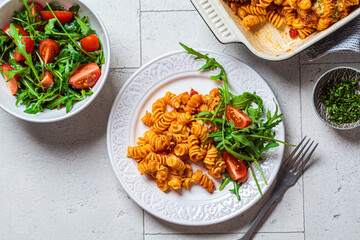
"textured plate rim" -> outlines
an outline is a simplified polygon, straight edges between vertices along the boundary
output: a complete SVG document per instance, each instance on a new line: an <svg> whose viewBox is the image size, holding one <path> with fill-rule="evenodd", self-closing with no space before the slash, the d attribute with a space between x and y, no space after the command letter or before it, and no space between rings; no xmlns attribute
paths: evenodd
<svg viewBox="0 0 360 240"><path fill-rule="evenodd" d="M115 162L112 155L111 130L112 120L111 115L112 117L116 109L117 105L121 96L125 91L127 87L138 74L149 66L158 61L169 56L187 52L184 50L178 50L176 51L170 52L159 56L153 59L142 66L136 71L131 75L121 88L117 95L110 112L107 127L107 146L109 158L113 170L119 183L129 197L140 207L147 212L156 217L165 221L179 225L190 226L205 226L214 224L224 222L242 214L248 210L259 201L263 197L259 194L241 211L229 214L227 216L213 220L209 220L205 223L206 222L198 222L175 221L167 216L164 216L160 214L155 210L151 208L150 209L145 206L139 201L128 193L120 178L119 174L116 168ZM261 75L248 65L239 59L235 57L225 53L210 50L202 49L194 49L201 52L204 52L210 54L217 54L225 56L243 64L257 76L267 86L269 91L274 97L274 102L278 105L279 113L281 113L281 109L275 95L270 87ZM279 163L274 167L275 174L273 174L271 178L267 179L268 183L262 190L264 196L271 187L275 181L283 159L285 149L284 145L280 145L279 159L280 159ZM278 139L285 140L285 132L284 121L279 126L281 129L282 135L277 137Z"/></svg>

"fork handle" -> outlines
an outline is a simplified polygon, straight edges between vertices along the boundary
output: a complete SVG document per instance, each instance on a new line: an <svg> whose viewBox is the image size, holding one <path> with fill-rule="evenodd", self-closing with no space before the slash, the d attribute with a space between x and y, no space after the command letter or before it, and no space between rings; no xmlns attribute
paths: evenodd
<svg viewBox="0 0 360 240"><path fill-rule="evenodd" d="M257 216L254 220L250 227L247 231L246 234L239 240L250 240L253 233L260 223L263 218L269 210L273 204L280 196L276 190L268 200Z"/></svg>

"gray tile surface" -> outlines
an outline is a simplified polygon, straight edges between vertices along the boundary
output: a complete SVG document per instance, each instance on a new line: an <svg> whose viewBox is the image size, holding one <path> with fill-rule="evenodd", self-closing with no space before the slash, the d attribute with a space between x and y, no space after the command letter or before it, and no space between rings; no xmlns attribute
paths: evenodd
<svg viewBox="0 0 360 240"><path fill-rule="evenodd" d="M320 142L315 161L298 183L288 191L255 235L254 239L285 240L360 239L360 217L359 130L339 132L324 125L314 113L311 101L312 88L317 78L324 72L338 63L358 68L359 54L332 54L312 63L308 62L304 53L282 62L267 62L253 55L241 44L222 44L218 42L189 1L169 0L128 0L120 1L110 0L102 1L88 0L89 4L96 9L106 26L111 38L112 60L110 77L102 92L90 106L76 116L61 122L49 124L35 124L18 120L0 109L0 239L146 239L236 239L242 236L271 193L270 191L252 208L242 215L223 223L204 227L187 227L167 223L146 213L129 198L118 182L112 170L107 153L106 142L106 130L109 113L116 95L130 75L141 65L162 54L181 49L177 42L181 41L194 48L208 49L228 53L242 60L253 68L265 79L272 89L284 114L287 142L298 143L303 136L308 135ZM286 148L286 155L290 152L291 148Z"/></svg>

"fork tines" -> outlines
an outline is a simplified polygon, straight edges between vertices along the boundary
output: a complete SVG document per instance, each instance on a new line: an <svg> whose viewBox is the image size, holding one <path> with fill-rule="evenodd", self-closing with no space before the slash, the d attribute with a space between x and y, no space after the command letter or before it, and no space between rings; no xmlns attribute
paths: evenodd
<svg viewBox="0 0 360 240"><path fill-rule="evenodd" d="M319 144L317 142L316 144L308 155L307 154L315 142L313 140L307 148L307 146L311 140L310 138L308 139L304 145L303 144L303 143L307 137L305 136L302 140L290 155L286 161L285 161L283 166L287 168L290 171L298 174L303 171L304 167L306 166L310 159L313 153ZM295 153L297 155L294 157Z"/></svg>

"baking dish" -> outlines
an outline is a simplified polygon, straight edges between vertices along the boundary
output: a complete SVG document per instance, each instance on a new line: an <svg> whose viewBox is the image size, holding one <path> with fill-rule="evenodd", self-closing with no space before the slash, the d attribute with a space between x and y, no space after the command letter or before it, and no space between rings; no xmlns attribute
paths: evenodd
<svg viewBox="0 0 360 240"><path fill-rule="evenodd" d="M360 15L360 8L358 8L352 12L346 17L331 26L325 30L320 32L316 32L303 40L298 38L293 40L289 35L289 27L283 25L281 29L276 29L271 23L267 22L254 27L251 31L247 31L244 26L243 26L239 17L235 15L228 5L221 0L191 0L193 4L218 40L223 43L230 43L239 42L245 44L249 50L259 57L267 60L278 61L287 59L293 56L334 32Z"/></svg>

